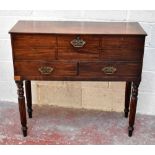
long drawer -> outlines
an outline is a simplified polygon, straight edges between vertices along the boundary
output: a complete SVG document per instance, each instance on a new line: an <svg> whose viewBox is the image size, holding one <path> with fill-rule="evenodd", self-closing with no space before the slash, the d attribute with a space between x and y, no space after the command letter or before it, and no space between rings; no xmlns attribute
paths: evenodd
<svg viewBox="0 0 155 155"><path fill-rule="evenodd" d="M100 35L102 36L96 35L56 35L48 34L50 35L44 34L17 34L12 36L13 42L13 54L14 60L39 60L50 61L58 59L59 60L78 60L76 61L84 60L89 61L93 60L97 61L99 60L114 61L138 61L138 62L142 61L144 49L143 50L144 44L144 38L140 36L122 36Z"/></svg>
<svg viewBox="0 0 155 155"><path fill-rule="evenodd" d="M31 76L58 77L75 77L78 81L78 77L80 79L81 77L92 78L114 77L137 77L137 78L141 76L141 63L137 63L109 62L105 62L101 61L95 62L79 62L79 65L77 65L77 62L61 61L55 61L49 62L39 61L33 62L35 61L16 61L14 64L15 72L15 76L24 76L22 77Z"/></svg>

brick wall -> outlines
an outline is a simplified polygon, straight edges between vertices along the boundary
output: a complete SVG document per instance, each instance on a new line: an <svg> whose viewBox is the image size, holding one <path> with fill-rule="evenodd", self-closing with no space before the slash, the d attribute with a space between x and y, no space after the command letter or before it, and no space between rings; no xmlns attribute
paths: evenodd
<svg viewBox="0 0 155 155"><path fill-rule="evenodd" d="M145 46L145 50L142 80L140 87L138 105L138 112L147 114L151 114L155 115L155 61L155 11L37 11L32 10L28 11L0 11L0 77L0 100L12 101L17 102L16 87L13 78L13 72L10 40L8 32L11 27L19 20L73 20L96 21L136 21L140 23L148 34ZM41 104L49 104L70 107L80 108L99 109L111 111L123 111L124 107L124 92L125 84L120 82L119 83L111 82L46 82L33 82L33 99L34 103Z"/></svg>

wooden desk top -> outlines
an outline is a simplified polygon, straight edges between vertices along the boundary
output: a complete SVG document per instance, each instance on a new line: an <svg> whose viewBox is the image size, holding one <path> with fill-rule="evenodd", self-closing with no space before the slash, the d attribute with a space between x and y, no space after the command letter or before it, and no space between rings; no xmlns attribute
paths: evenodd
<svg viewBox="0 0 155 155"><path fill-rule="evenodd" d="M134 22L88 22L80 21L82 22L76 21L18 21L16 25L11 29L9 33L26 33L45 34L94 34L98 35L102 34L109 35L147 35L146 33L139 24L140 23Z"/></svg>

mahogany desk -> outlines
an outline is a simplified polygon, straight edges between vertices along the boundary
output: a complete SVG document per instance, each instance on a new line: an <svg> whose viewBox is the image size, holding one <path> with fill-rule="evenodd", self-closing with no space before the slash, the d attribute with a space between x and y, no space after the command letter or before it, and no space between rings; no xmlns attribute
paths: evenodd
<svg viewBox="0 0 155 155"><path fill-rule="evenodd" d="M33 21L19 21L10 31L11 36L13 60L14 66L14 78L18 88L18 98L20 117L22 127L23 135L27 137L27 124L23 81L25 81L27 104L27 110L30 119L32 116L32 108L31 85L31 80L70 81L126 81L125 100L125 117L128 117L128 113L130 110L129 117L129 122L128 135L131 136L134 129L134 123L135 119L138 89L141 79L144 49L144 45L146 33L137 22L75 22Z"/></svg>

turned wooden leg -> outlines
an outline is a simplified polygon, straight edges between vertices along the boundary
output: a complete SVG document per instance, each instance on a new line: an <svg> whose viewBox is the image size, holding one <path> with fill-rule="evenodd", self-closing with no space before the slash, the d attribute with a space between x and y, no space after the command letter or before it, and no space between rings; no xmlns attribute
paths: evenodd
<svg viewBox="0 0 155 155"><path fill-rule="evenodd" d="M24 94L23 81L15 81L17 85L18 91L17 89L18 97L18 101L19 107L20 117L22 128L23 136L26 137L27 135L27 124L26 115L25 100Z"/></svg>
<svg viewBox="0 0 155 155"><path fill-rule="evenodd" d="M132 92L130 104L130 108L129 121L128 133L129 137L131 137L134 129L134 125L136 112L137 102L138 96L137 98L138 94L138 89L140 82L133 82L132 85Z"/></svg>
<svg viewBox="0 0 155 155"><path fill-rule="evenodd" d="M125 105L124 114L126 118L128 117L129 107L130 101L131 87L131 82L126 82L126 86L125 95Z"/></svg>
<svg viewBox="0 0 155 155"><path fill-rule="evenodd" d="M32 110L33 112L32 107L32 101L31 88L31 81L27 81L29 80L25 81L25 88L26 92L27 106L27 110L29 118L32 118Z"/></svg>

